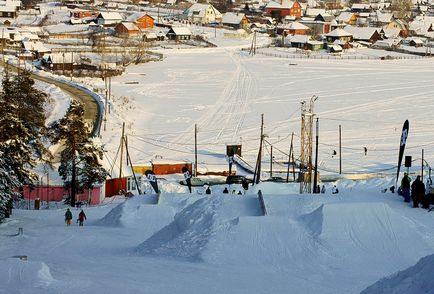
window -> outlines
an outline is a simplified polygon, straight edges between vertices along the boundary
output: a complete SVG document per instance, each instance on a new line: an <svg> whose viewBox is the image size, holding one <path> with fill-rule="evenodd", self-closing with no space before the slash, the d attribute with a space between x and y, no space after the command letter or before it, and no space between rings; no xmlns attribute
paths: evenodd
<svg viewBox="0 0 434 294"><path fill-rule="evenodd" d="M137 186L135 181L134 178L135 177L128 177L127 186L127 190L130 191L137 190ZM139 185L141 185L141 177L137 177L138 186Z"/></svg>

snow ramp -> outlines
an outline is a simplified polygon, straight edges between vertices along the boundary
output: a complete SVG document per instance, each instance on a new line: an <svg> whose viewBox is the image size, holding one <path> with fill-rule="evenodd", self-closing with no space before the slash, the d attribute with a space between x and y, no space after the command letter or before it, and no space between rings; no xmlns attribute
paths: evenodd
<svg viewBox="0 0 434 294"><path fill-rule="evenodd" d="M52 276L49 267L44 262L23 260L16 258L10 258L1 261L0 274L3 277L8 277L5 283L0 284L0 293L57 293L61 289L54 290L53 285L56 282Z"/></svg>
<svg viewBox="0 0 434 294"><path fill-rule="evenodd" d="M430 293L434 293L434 281L432 274L434 271L434 255L430 255L423 258L415 265L386 278L384 278L362 291L361 294L399 294L404 293L411 294Z"/></svg>
<svg viewBox="0 0 434 294"><path fill-rule="evenodd" d="M204 197L187 206L181 211L175 215L174 220L168 225L156 233L141 244L136 248L136 253L144 255L153 255L164 256L183 259L191 261L203 261L202 254L207 247L210 240L221 232L229 229L232 225L238 223L238 216L259 216L262 214L257 197L242 197L232 196L214 195L212 196Z"/></svg>
<svg viewBox="0 0 434 294"><path fill-rule="evenodd" d="M140 195L131 198L119 204L110 211L102 218L94 223L95 225L111 227L133 227L145 224L148 228L154 225L158 226L161 222L166 223L173 218L175 212L173 208L165 205L156 205L156 195L151 195L147 196ZM161 228L161 226L157 229Z"/></svg>
<svg viewBox="0 0 434 294"><path fill-rule="evenodd" d="M337 264L351 264L370 268L374 271L387 271L393 268L400 268L413 262L415 258L423 256L432 250L421 235L415 230L411 221L394 211L386 204L380 202L376 203L365 203L334 203L322 205L314 211L299 218L301 222L305 224L311 234L319 244L326 244L329 254L336 257L334 261ZM414 241L425 245L426 251L415 250ZM382 260L386 262L378 262Z"/></svg>

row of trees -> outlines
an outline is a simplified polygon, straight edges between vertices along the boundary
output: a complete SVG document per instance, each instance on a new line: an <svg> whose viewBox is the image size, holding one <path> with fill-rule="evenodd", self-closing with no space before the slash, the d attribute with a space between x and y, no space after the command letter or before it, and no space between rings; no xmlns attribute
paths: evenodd
<svg viewBox="0 0 434 294"><path fill-rule="evenodd" d="M47 95L34 87L35 83L28 71L22 71L17 74L6 72L2 80L2 89L0 93L0 220L7 216L11 200L21 197L19 191L22 186L33 186L38 180L38 175L33 171L37 164L45 164L52 168L51 162L53 158L47 147L51 144L61 143L64 148L61 154L59 173L70 192L70 204L75 206L75 196L78 191L86 188L90 188L106 179L107 173L99 163L97 159L102 159L103 149L94 145L89 138L89 132L84 124L83 116L84 112L83 105L73 100L64 119L45 126L45 111L44 107L47 102Z"/></svg>

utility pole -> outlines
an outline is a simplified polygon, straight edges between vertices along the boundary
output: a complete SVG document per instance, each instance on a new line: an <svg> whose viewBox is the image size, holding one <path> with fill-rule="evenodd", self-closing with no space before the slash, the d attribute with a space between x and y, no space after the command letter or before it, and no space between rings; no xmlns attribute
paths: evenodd
<svg viewBox="0 0 434 294"><path fill-rule="evenodd" d="M256 184L258 184L260 180L261 169L262 151L263 142L264 136L263 132L264 122L264 114L261 114L261 122L260 141L260 145L258 153L255 171L253 181L253 185Z"/></svg>
<svg viewBox="0 0 434 294"><path fill-rule="evenodd" d="M65 73L65 54L63 51L62 55L63 59L62 68L62 74L64 77Z"/></svg>
<svg viewBox="0 0 434 294"><path fill-rule="evenodd" d="M72 50L71 53L71 83L73 80L74 64L73 52Z"/></svg>
<svg viewBox="0 0 434 294"><path fill-rule="evenodd" d="M272 177L273 173L273 147L274 146L270 145L270 178Z"/></svg>
<svg viewBox="0 0 434 294"><path fill-rule="evenodd" d="M294 133L292 132L291 138L290 151L289 149L288 160L287 172L286 183L290 182L289 181L289 174L291 158L291 155L293 151L293 139ZM295 175L294 173L294 177L295 178ZM294 161L293 164L294 166ZM294 181L296 180L294 179Z"/></svg>
<svg viewBox="0 0 434 294"><path fill-rule="evenodd" d="M312 152L313 130L313 117L315 116L314 109L314 102L319 98L315 95L313 95L310 100L308 107L305 100L301 102L301 141L300 174L300 195L304 192L311 193L312 173Z"/></svg>
<svg viewBox="0 0 434 294"><path fill-rule="evenodd" d="M342 138L341 125L339 125L339 174L342 174Z"/></svg>
<svg viewBox="0 0 434 294"><path fill-rule="evenodd" d="M423 183L423 179L424 165L424 149L422 149L422 153L421 168L421 180Z"/></svg>
<svg viewBox="0 0 434 294"><path fill-rule="evenodd" d="M197 124L195 124L195 137L194 135L195 141L195 154L194 171L194 176L197 177Z"/></svg>
<svg viewBox="0 0 434 294"><path fill-rule="evenodd" d="M314 179L313 185L313 189L314 193L320 193L320 192L318 189L317 191L318 173L318 154L319 136L319 120L320 119L316 118L316 143L315 160Z"/></svg>
<svg viewBox="0 0 434 294"><path fill-rule="evenodd" d="M122 129L121 141L120 144L121 142L120 155L120 167L119 176L119 180L121 180L122 176L122 169L123 163L122 165L123 153L124 138L125 126L125 122L123 122Z"/></svg>

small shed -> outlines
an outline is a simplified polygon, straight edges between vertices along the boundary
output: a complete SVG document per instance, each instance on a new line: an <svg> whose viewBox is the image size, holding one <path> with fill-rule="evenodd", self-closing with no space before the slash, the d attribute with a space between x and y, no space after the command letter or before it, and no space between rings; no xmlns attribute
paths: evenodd
<svg viewBox="0 0 434 294"><path fill-rule="evenodd" d="M134 23L128 22L121 22L116 25L115 30L117 35L130 36L136 36L140 34L140 30Z"/></svg>
<svg viewBox="0 0 434 294"><path fill-rule="evenodd" d="M192 34L188 28L184 27L172 27L167 33L166 35L169 40L181 41L182 40L190 40Z"/></svg>

